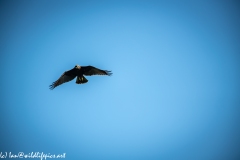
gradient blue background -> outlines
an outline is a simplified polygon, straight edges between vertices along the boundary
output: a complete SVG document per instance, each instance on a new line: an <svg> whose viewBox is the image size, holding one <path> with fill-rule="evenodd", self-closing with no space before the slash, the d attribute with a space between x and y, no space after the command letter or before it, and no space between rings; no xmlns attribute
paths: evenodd
<svg viewBox="0 0 240 160"><path fill-rule="evenodd" d="M62 0L50 1L6 1L0 0L0 19L1 87L1 103L0 114L1 126L0 147L2 152L41 152L55 154L66 153L68 160L98 160L102 159L107 160L119 159L130 160L236 160L240 158L240 127L239 123L240 105L240 31L240 4L236 1L164 1L67 1ZM113 77L102 76L88 77L89 83L82 85L75 84L75 80L60 86L51 91L48 87L52 82L59 78L64 71L74 68L75 64L83 65L92 65L99 68L113 71Z"/></svg>

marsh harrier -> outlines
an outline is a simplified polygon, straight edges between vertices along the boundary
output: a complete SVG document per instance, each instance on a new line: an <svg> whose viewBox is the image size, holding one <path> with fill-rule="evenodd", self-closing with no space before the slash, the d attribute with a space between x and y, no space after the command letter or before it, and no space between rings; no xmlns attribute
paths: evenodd
<svg viewBox="0 0 240 160"><path fill-rule="evenodd" d="M76 65L73 69L64 72L59 79L52 83L53 84L49 86L51 90L58 86L66 82L68 82L72 80L76 77L77 77L76 82L78 84L83 84L88 82L88 80L83 76L101 75L106 75L110 76L112 74L111 71L106 70L102 70L92 66L82 66Z"/></svg>

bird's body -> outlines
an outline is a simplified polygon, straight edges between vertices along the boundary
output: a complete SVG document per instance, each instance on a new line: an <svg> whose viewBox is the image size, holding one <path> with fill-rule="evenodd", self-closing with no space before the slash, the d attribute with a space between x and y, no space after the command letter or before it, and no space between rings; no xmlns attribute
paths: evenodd
<svg viewBox="0 0 240 160"><path fill-rule="evenodd" d="M50 85L50 89L54 89L56 87L66 82L68 82L72 80L76 77L77 77L76 82L77 84L81 84L89 82L88 81L84 76L84 75L88 76L97 75L106 75L110 76L112 74L111 71L103 70L96 68L92 66L82 66L76 65L74 68L68 71L65 71L58 80L52 83L52 85Z"/></svg>

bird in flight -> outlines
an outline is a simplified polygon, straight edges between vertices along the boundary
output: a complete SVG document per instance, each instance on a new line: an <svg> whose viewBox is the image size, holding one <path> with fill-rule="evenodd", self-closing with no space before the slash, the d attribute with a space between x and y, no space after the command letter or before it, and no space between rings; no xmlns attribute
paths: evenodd
<svg viewBox="0 0 240 160"><path fill-rule="evenodd" d="M73 69L64 72L59 79L52 83L49 87L51 90L60 85L66 82L68 82L72 80L76 77L77 77L76 82L78 84L83 84L88 82L88 81L83 75L89 76L96 75L108 75L108 76L112 75L111 71L106 70L102 70L92 66L82 66L76 65Z"/></svg>

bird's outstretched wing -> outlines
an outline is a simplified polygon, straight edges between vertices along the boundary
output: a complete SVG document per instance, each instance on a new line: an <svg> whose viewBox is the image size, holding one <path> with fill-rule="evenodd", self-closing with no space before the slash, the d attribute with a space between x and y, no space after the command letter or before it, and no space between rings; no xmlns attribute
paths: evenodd
<svg viewBox="0 0 240 160"><path fill-rule="evenodd" d="M108 76L112 75L111 71L106 70L102 70L92 66L82 66L81 69L82 70L84 75L90 76L95 75L108 75Z"/></svg>
<svg viewBox="0 0 240 160"><path fill-rule="evenodd" d="M64 72L58 80L52 83L53 84L48 87L51 89L53 89L58 86L66 82L68 82L72 80L76 77L76 75L74 71L74 69Z"/></svg>

